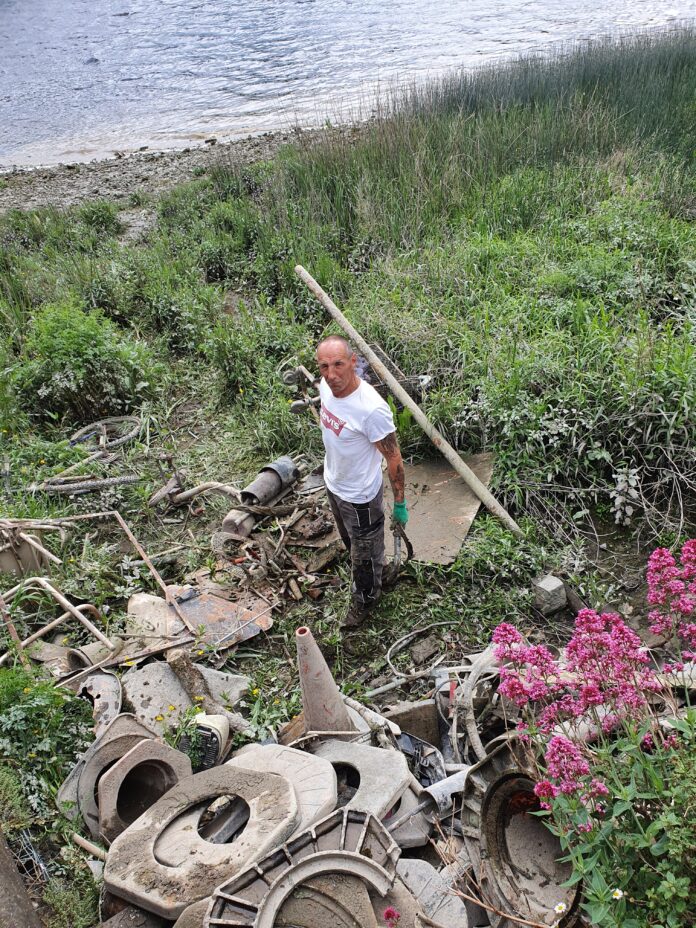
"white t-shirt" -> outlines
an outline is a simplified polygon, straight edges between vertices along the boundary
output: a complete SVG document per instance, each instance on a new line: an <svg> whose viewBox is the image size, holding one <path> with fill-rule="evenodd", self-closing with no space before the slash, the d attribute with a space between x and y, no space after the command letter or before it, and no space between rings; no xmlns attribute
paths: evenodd
<svg viewBox="0 0 696 928"><path fill-rule="evenodd" d="M320 413L322 437L325 449L324 478L327 489L346 502L362 503L370 501L378 494L382 481L382 454L373 444L395 431L393 416L388 405L371 385L361 379L358 386L348 397L335 398L323 377L320 384L321 409Z"/></svg>

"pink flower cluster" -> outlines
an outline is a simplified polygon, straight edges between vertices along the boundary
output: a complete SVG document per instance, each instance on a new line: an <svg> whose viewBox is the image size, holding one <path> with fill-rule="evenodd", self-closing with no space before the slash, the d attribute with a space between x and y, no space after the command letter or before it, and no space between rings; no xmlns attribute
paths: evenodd
<svg viewBox="0 0 696 928"><path fill-rule="evenodd" d="M502 623L493 632L494 651L495 657L500 663L510 665L501 667L500 692L521 707L529 702L541 700L556 692L558 684L555 678L557 671L557 664L551 652L543 645L529 646L524 644L521 634L515 627L507 623Z"/></svg>
<svg viewBox="0 0 696 928"><path fill-rule="evenodd" d="M543 809L551 809L552 800L560 796L574 796L584 809L585 820L575 825L579 832L590 832L607 811L602 800L610 794L605 783L591 775L592 750L586 738L613 731L627 718L634 722L651 718L647 695L660 689L659 681L649 665L648 653L637 633L627 626L619 615L584 609L578 614L572 638L559 659L544 645L528 645L517 628L504 622L493 632L494 654L501 665L499 692L525 710L526 720L517 727L524 743L541 734L547 740L544 758L547 776L536 783L535 792ZM696 538L682 546L679 565L667 549L658 549L650 556L648 572L649 603L656 608L650 613L653 633L677 634L696 650ZM673 749L678 745L677 733L666 734L658 726L643 735L642 750ZM682 660L696 659L696 653L682 651ZM683 669L681 661L673 667Z"/></svg>
<svg viewBox="0 0 696 928"><path fill-rule="evenodd" d="M543 734L549 734L562 723L588 715L600 722L602 729L611 730L623 716L634 714L646 705L646 693L658 689L655 674L647 667L648 657L639 637L618 615L584 609L577 616L574 634L566 649L564 660L557 660L546 647L525 645L519 630L504 622L493 633L494 655L502 665L500 672L500 693L522 708L533 703L544 703L537 716L537 727Z"/></svg>
<svg viewBox="0 0 696 928"><path fill-rule="evenodd" d="M383 913L383 918L388 928L396 928L401 917L401 913L392 906L388 906Z"/></svg>
<svg viewBox="0 0 696 928"><path fill-rule="evenodd" d="M696 539L689 539L682 547L679 557L679 565L669 549L662 548L656 549L649 558L647 574L648 590L648 603L655 608L649 614L651 631L668 639L676 635L682 638L687 647L696 650L696 622L690 620L696 611ZM694 658L693 652L683 652L684 659L690 660Z"/></svg>

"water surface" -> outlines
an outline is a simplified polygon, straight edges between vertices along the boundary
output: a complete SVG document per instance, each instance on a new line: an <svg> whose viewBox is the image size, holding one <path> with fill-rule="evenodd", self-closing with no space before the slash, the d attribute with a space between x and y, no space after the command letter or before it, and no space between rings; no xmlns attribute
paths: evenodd
<svg viewBox="0 0 696 928"><path fill-rule="evenodd" d="M396 0L63 0L0 0L0 165L49 163L100 157L145 146L159 149L182 146L211 137L232 138L274 129L368 115L375 89L400 80L421 79L457 67L467 67L523 52L547 50L555 43L683 22L696 16L696 0L612 0Z"/></svg>

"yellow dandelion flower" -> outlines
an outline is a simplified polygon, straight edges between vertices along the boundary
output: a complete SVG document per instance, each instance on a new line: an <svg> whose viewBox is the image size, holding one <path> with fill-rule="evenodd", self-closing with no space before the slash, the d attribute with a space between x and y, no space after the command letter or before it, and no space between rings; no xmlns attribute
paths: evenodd
<svg viewBox="0 0 696 928"><path fill-rule="evenodd" d="M23 689L23 693L27 694L31 692L31 688L30 687L26 687Z"/></svg>
<svg viewBox="0 0 696 928"><path fill-rule="evenodd" d="M155 720L158 721L163 721L164 719L163 715L159 714L155 716Z"/></svg>
<svg viewBox="0 0 696 928"><path fill-rule="evenodd" d="M198 702L202 702L204 700L204 696L200 695L196 695L194 698L194 700Z"/></svg>

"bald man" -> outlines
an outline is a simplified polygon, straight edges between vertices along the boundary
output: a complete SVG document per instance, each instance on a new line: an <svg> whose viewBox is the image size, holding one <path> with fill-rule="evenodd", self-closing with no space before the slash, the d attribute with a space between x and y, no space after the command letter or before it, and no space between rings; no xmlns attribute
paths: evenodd
<svg viewBox="0 0 696 928"><path fill-rule="evenodd" d="M330 336L319 343L316 356L320 373L321 429L325 449L324 478L332 511L341 537L351 555L352 571L352 602L341 626L345 628L357 627L363 622L381 595L384 558L384 524L382 458L386 460L388 473L395 501L392 518L404 525L408 516L404 496L404 468L390 408L373 387L358 376L356 371L357 357L346 340L338 336Z"/></svg>

